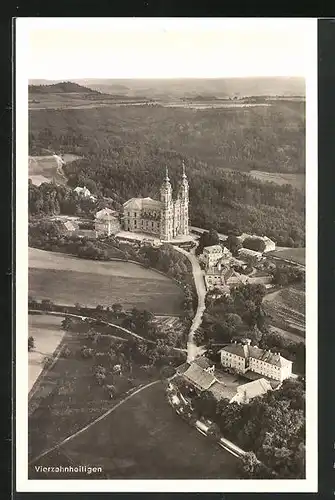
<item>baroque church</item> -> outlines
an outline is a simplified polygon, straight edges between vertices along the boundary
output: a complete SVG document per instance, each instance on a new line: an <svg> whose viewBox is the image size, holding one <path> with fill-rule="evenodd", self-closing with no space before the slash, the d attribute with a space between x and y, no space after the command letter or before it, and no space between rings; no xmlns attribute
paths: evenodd
<svg viewBox="0 0 335 500"><path fill-rule="evenodd" d="M123 204L123 214L122 229L127 231L145 233L149 233L158 237L163 241L170 241L182 236L188 236L189 232L189 186L185 171L185 166L183 162L182 169L182 175L178 187L176 199L173 199L173 194L167 167L164 181L160 189L160 200L154 200L151 198L132 198Z"/></svg>

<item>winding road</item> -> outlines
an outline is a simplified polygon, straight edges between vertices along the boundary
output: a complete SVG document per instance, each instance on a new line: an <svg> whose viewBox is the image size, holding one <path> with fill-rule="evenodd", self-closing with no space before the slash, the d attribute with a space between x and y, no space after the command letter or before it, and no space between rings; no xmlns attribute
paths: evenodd
<svg viewBox="0 0 335 500"><path fill-rule="evenodd" d="M70 317L79 318L83 320L87 319L92 320L97 320L97 318L71 313L52 311L39 310L29 309L29 313L35 313L37 312L41 314L52 315L63 317ZM119 325L102 320L99 319L100 322L104 324L115 328L129 335L151 344L155 344L155 342L149 339L143 337L130 330ZM183 349L175 347L173 349L178 350L176 351L186 352L186 349ZM108 336L115 338L119 337L112 335Z"/></svg>
<svg viewBox="0 0 335 500"><path fill-rule="evenodd" d="M197 310L193 319L191 327L189 333L187 347L187 362L192 361L194 358L203 353L203 348L197 346L194 341L194 334L200 326L202 321L202 317L205 310L205 301L206 291L203 272L196 257L193 253L188 252L181 248L175 247L177 251L183 254L188 258L191 263L192 267L192 271L198 299L198 303Z"/></svg>

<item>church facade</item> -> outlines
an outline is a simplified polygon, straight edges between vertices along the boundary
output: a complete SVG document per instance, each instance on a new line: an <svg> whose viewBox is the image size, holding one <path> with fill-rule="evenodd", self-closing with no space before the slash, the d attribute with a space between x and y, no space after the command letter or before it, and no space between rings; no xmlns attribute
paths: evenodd
<svg viewBox="0 0 335 500"><path fill-rule="evenodd" d="M183 163L182 174L175 199L173 199L173 194L167 168L164 181L160 189L160 200L154 200L150 198L133 198L124 203L123 208L123 213L122 228L126 231L148 233L160 238L163 241L170 241L181 236L189 236L189 186L185 171L185 167Z"/></svg>

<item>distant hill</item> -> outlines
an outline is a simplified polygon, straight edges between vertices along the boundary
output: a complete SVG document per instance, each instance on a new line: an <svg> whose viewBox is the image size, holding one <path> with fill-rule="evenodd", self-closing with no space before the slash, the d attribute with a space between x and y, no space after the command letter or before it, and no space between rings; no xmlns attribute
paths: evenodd
<svg viewBox="0 0 335 500"><path fill-rule="evenodd" d="M29 92L36 94L61 93L85 93L100 94L99 90L94 90L90 88L86 87L70 81L60 82L49 84L35 85L33 84L29 85Z"/></svg>
<svg viewBox="0 0 335 500"><path fill-rule="evenodd" d="M297 77L249 77L247 78L218 78L196 79L191 78L187 79L91 79L75 80L78 84L87 86L93 89L104 93L111 94L117 92L124 95L141 96L145 95L151 98L159 97L174 98L194 97L198 95L209 95L213 97L220 98L246 97L253 96L305 96L305 78Z"/></svg>

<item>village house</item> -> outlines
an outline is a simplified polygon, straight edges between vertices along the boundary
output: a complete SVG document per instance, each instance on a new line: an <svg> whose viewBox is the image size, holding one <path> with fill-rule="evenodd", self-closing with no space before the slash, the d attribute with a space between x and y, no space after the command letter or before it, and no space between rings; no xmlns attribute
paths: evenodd
<svg viewBox="0 0 335 500"><path fill-rule="evenodd" d="M79 186L75 188L74 191L77 195L83 198L88 198L95 201L96 197L92 195L90 191L84 186L85 187L79 187Z"/></svg>
<svg viewBox="0 0 335 500"><path fill-rule="evenodd" d="M229 260L232 256L231 252L227 248L220 245L214 245L210 246L204 247L203 252L199 260L205 264L206 269L212 269L220 263L223 265L229 262Z"/></svg>
<svg viewBox="0 0 335 500"><path fill-rule="evenodd" d="M222 366L233 369L237 372L243 374L250 370L250 371L258 374L281 382L285 379L291 377L292 373L292 362L281 356L279 352L274 353L268 350L263 350L256 346L251 346L251 342L249 338L245 344L234 342L224 347L220 350L221 362Z"/></svg>
<svg viewBox="0 0 335 500"><path fill-rule="evenodd" d="M262 253L257 251L245 248L241 248L238 252L238 258L250 264L257 262L262 262L260 261L266 260L265 259Z"/></svg>
<svg viewBox="0 0 335 500"><path fill-rule="evenodd" d="M219 263L210 269L206 271L205 278L206 291L210 291L216 288L220 289L223 292L229 294L230 292L230 287L249 282L248 281L248 276L240 274L233 269L222 265L220 261Z"/></svg>
<svg viewBox="0 0 335 500"><path fill-rule="evenodd" d="M117 234L120 230L120 224L118 212L112 210L108 208L104 208L95 214L95 229L96 237L103 236L108 236Z"/></svg>
<svg viewBox="0 0 335 500"><path fill-rule="evenodd" d="M262 396L272 389L270 382L264 378L261 378L241 385L237 387L237 391L235 395L231 400L230 403L236 402L241 404L245 404L251 402L249 401L255 397Z"/></svg>

